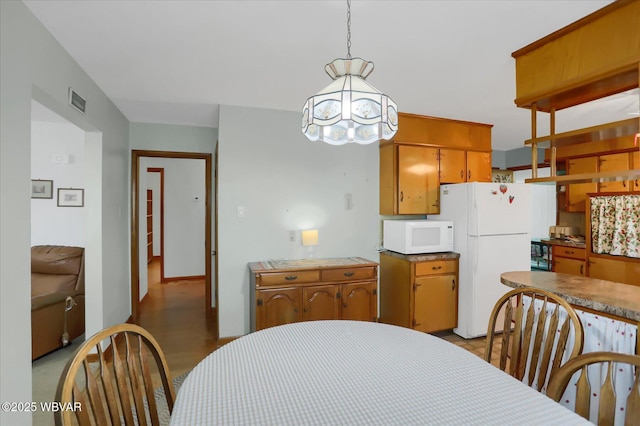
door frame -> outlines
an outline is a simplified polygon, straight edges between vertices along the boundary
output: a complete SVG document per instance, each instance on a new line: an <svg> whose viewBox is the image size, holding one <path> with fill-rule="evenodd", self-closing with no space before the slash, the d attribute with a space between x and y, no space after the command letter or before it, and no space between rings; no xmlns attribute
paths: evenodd
<svg viewBox="0 0 640 426"><path fill-rule="evenodd" d="M160 178L159 203L160 205L159 212L160 236L159 234L160 246L160 282L163 283L165 282L164 271L164 168L152 167L148 167L146 171L148 173L158 173Z"/></svg>
<svg viewBox="0 0 640 426"><path fill-rule="evenodd" d="M140 264L138 252L139 248L139 185L140 161L141 157L164 158L195 159L205 160L205 240L204 250L205 270L205 311L208 316L212 314L212 293L211 289L212 277L211 257L212 251L211 225L212 211L212 153L200 153L142 150L132 150L131 165L131 240L130 244L131 248L131 321L136 322L139 317L139 308L140 304L139 297L140 290L139 285L139 268ZM218 323L216 319L216 339L218 336Z"/></svg>

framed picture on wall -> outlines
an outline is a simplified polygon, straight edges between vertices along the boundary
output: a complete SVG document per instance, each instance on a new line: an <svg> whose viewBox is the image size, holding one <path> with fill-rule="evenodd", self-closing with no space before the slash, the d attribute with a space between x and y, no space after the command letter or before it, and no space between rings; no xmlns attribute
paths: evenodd
<svg viewBox="0 0 640 426"><path fill-rule="evenodd" d="M70 188L58 188L57 193L57 205L60 207L83 207L84 203L84 189Z"/></svg>
<svg viewBox="0 0 640 426"><path fill-rule="evenodd" d="M509 183L514 183L513 172L514 171L508 170L499 170L496 169L492 170L492 182Z"/></svg>
<svg viewBox="0 0 640 426"><path fill-rule="evenodd" d="M42 180L38 179L36 180L31 180L31 199L53 199L53 180Z"/></svg>

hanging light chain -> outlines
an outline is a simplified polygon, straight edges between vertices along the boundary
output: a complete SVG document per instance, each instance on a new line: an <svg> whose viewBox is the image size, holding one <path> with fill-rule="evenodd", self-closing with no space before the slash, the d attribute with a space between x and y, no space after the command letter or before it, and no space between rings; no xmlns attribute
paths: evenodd
<svg viewBox="0 0 640 426"><path fill-rule="evenodd" d="M351 0L347 0L347 58L351 60L351 51L350 53L351 45Z"/></svg>

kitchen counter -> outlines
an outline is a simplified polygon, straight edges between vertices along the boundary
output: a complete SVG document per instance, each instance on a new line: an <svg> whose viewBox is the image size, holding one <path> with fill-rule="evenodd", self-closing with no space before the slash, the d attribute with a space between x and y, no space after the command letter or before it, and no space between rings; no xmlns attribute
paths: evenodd
<svg viewBox="0 0 640 426"><path fill-rule="evenodd" d="M561 239L558 239L551 238L547 239L540 239L540 242L544 244L550 245L554 245L570 247L582 248L586 248L586 244L583 242L573 242Z"/></svg>
<svg viewBox="0 0 640 426"><path fill-rule="evenodd" d="M408 255L395 252L387 250L384 250L379 253L413 262L435 261L440 260L452 260L459 259L460 255L459 253L451 252L429 253L427 254L414 254Z"/></svg>
<svg viewBox="0 0 640 426"><path fill-rule="evenodd" d="M501 273L501 283L513 288L526 287L536 287L550 291L561 296L573 306L603 313L626 322L636 323L640 322L640 287L632 285L573 275L550 272L522 271L514 271Z"/></svg>

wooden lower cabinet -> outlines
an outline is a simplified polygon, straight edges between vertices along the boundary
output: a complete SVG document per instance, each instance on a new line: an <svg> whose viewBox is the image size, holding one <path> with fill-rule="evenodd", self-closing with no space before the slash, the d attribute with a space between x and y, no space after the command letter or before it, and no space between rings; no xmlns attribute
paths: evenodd
<svg viewBox="0 0 640 426"><path fill-rule="evenodd" d="M457 324L458 276L458 257L454 254L444 259L440 256L433 256L433 260L414 260L428 258L430 256L412 256L400 257L383 253L380 256L380 321L425 332L433 332L455 328Z"/></svg>
<svg viewBox="0 0 640 426"><path fill-rule="evenodd" d="M251 307L250 311L251 323L251 331L301 321L344 319L367 321L377 321L377 263L361 258L337 258L335 259L321 259L262 262L249 263L251 274Z"/></svg>
<svg viewBox="0 0 640 426"><path fill-rule="evenodd" d="M617 259L613 256L608 256L590 255L588 262L588 277L640 286L640 261L627 258L623 259L619 258Z"/></svg>
<svg viewBox="0 0 640 426"><path fill-rule="evenodd" d="M552 249L552 272L563 273L582 276L586 276L586 250L583 248L578 248L554 245Z"/></svg>

